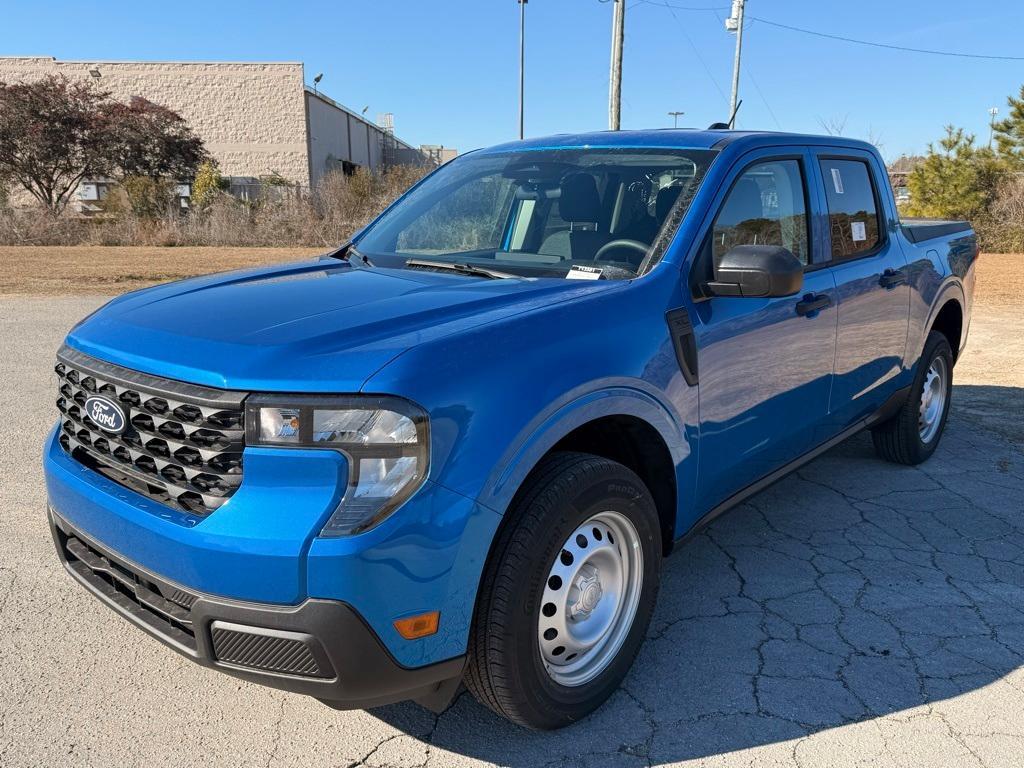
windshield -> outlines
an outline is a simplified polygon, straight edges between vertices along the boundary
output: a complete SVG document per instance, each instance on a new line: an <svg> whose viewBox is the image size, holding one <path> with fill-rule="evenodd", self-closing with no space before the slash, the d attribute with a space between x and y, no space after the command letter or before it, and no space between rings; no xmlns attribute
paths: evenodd
<svg viewBox="0 0 1024 768"><path fill-rule="evenodd" d="M618 279L634 277L649 270L661 256L716 152L708 150L651 148L580 148L470 154L452 161L429 177L362 234L356 243L358 250L378 266L439 267L455 264L483 267L514 275Z"/></svg>

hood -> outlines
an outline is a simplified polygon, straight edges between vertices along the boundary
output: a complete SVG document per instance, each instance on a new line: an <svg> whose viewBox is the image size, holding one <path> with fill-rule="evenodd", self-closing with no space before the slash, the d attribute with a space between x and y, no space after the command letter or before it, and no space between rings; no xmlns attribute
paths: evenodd
<svg viewBox="0 0 1024 768"><path fill-rule="evenodd" d="M274 392L355 392L378 370L413 345L552 303L608 289L617 282L550 279L486 279L422 271L357 267L332 259L207 276L154 287L117 298L77 325L68 336L67 344L99 359L151 374L220 388Z"/></svg>

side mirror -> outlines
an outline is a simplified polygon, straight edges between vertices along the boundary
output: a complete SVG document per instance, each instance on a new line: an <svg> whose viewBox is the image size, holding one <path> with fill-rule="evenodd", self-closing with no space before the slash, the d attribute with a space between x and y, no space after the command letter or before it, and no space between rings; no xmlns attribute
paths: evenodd
<svg viewBox="0 0 1024 768"><path fill-rule="evenodd" d="M707 284L708 291L715 296L748 297L783 297L798 294L803 286L803 264L789 250L780 246L758 245L737 245L726 252L714 270L714 280Z"/></svg>

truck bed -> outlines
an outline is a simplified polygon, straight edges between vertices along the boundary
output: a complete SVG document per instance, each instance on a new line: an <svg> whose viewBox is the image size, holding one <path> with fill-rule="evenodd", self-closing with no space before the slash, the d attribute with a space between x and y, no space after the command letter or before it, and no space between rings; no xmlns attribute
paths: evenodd
<svg viewBox="0 0 1024 768"><path fill-rule="evenodd" d="M905 219L901 221L903 232L910 241L916 244L932 239L947 236L961 232L970 232L972 228L969 222L964 221L929 219L917 218L919 219Z"/></svg>

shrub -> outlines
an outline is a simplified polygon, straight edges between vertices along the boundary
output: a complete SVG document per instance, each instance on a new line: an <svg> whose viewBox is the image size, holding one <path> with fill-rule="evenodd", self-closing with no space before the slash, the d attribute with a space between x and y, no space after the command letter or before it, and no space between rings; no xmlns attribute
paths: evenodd
<svg viewBox="0 0 1024 768"><path fill-rule="evenodd" d="M210 194L185 217L174 207L173 185L144 177L131 177L104 200L102 215L87 219L68 211L56 216L44 215L42 208L0 210L0 244L25 245L112 245L269 246L335 246L344 242L425 173L424 168L395 167L381 174L360 170L348 177L339 171L327 174L312 195L304 194L292 184L264 183L251 202L218 193L217 173L208 173Z"/></svg>
<svg viewBox="0 0 1024 768"><path fill-rule="evenodd" d="M229 183L222 175L216 163L211 160L201 164L197 170L192 186L191 202L193 207L201 209L207 205L217 196L228 189Z"/></svg>
<svg viewBox="0 0 1024 768"><path fill-rule="evenodd" d="M164 179L145 176L126 176L120 183L120 188L126 196L130 210L138 218L151 221L159 218L168 216L173 209L176 185L172 182Z"/></svg>
<svg viewBox="0 0 1024 768"><path fill-rule="evenodd" d="M974 223L982 249L991 252L1024 253L1024 175L1014 174L1003 179L997 187L995 196L991 205L984 215L978 218Z"/></svg>

